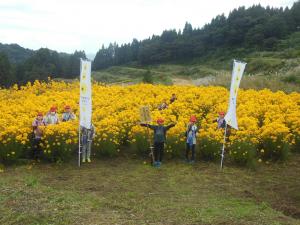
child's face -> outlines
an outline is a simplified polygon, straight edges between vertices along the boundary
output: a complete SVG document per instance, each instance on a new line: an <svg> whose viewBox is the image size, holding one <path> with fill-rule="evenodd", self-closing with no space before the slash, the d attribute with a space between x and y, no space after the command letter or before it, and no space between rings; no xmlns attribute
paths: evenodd
<svg viewBox="0 0 300 225"><path fill-rule="evenodd" d="M220 118L224 118L225 115L224 114L220 114Z"/></svg>
<svg viewBox="0 0 300 225"><path fill-rule="evenodd" d="M56 112L55 111L51 111L51 115L55 115Z"/></svg>
<svg viewBox="0 0 300 225"><path fill-rule="evenodd" d="M37 118L38 120L42 120L44 118L42 116L38 116Z"/></svg>
<svg viewBox="0 0 300 225"><path fill-rule="evenodd" d="M66 107L65 112L69 113L71 111L70 108L67 108Z"/></svg>

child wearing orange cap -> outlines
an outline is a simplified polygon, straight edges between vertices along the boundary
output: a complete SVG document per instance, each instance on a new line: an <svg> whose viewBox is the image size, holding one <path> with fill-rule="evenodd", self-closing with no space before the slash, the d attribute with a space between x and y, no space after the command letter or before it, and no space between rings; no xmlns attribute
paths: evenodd
<svg viewBox="0 0 300 225"><path fill-rule="evenodd" d="M175 126L175 124L171 124L167 126L164 126L164 120L160 118L157 120L157 124L159 125L153 125L141 123L140 125L152 129L154 132L154 159L153 166L156 167L160 167L163 158L164 150L164 144L166 140L166 132L171 128Z"/></svg>
<svg viewBox="0 0 300 225"><path fill-rule="evenodd" d="M41 140L43 135L43 131L41 128L41 126L46 126L46 123L43 118L43 115L40 111L32 124L33 132L33 145L32 149L31 158L37 160L41 157L42 151L40 144L41 144Z"/></svg>
<svg viewBox="0 0 300 225"><path fill-rule="evenodd" d="M219 117L217 119L218 129L223 128L225 128L226 124L225 118L223 117L225 117L225 113L223 112L219 112Z"/></svg>
<svg viewBox="0 0 300 225"><path fill-rule="evenodd" d="M56 111L57 111L56 107L52 106L50 109L50 110L47 114L45 118L45 121L47 125L50 124L57 124L59 123L59 119L57 114Z"/></svg>
<svg viewBox="0 0 300 225"><path fill-rule="evenodd" d="M71 111L71 107L68 105L65 106L65 111L62 115L62 122L65 122L71 120L75 120L76 118L75 114Z"/></svg>
<svg viewBox="0 0 300 225"><path fill-rule="evenodd" d="M197 122L196 116L191 116L190 119L190 121L187 127L186 134L186 139L187 137L186 144L186 161L192 163L194 163L195 159L195 151L196 141L196 137L198 130L198 129L195 123ZM189 159L189 153L191 150L192 154L191 159Z"/></svg>

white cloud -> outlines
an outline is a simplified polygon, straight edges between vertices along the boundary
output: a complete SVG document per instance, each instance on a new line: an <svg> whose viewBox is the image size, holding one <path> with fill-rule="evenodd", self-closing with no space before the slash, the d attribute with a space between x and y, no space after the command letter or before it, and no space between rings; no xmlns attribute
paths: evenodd
<svg viewBox="0 0 300 225"><path fill-rule="evenodd" d="M259 4L266 6L271 3L273 7L287 6L291 6L294 1L288 0L227 0L222 1L212 0L208 1L194 0L102 0L93 0L75 1L69 0L46 0L42 1L34 0L2 0L0 3L0 42L5 43L17 43L25 47L35 49L42 47L46 47L60 51L71 52L82 49L88 52L96 52L104 42L105 46L110 42L124 43L129 42L134 38L141 39L147 38L153 34L160 34L165 29L182 29L186 21L190 22L194 27L201 27L206 23L210 22L214 16L224 13L227 15L233 9L244 5L248 7L254 4Z"/></svg>

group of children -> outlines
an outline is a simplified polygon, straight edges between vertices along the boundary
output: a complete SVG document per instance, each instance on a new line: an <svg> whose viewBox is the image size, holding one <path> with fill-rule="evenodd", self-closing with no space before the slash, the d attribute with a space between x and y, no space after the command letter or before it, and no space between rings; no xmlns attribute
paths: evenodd
<svg viewBox="0 0 300 225"><path fill-rule="evenodd" d="M160 118L157 121L157 125L153 125L142 123L139 125L152 129L154 132L154 145L153 143L154 151L154 159L153 166L156 167L160 167L162 162L164 151L164 147L166 140L166 132L171 128L175 126L177 124L172 124L165 126L164 125L164 120ZM188 124L187 127L185 134L186 140L186 155L185 153L186 162L190 163L194 163L195 161L195 149L197 140L196 139L199 129L196 124L197 120L196 116L192 115ZM217 127L218 129L225 128L226 124L225 117L225 113L220 111L218 119L216 121L218 125ZM191 151L191 157L189 157L190 153Z"/></svg>
<svg viewBox="0 0 300 225"><path fill-rule="evenodd" d="M43 127L50 125L59 124L57 123L70 121L76 119L76 115L72 111L70 106L66 105L64 109L64 113L59 117L57 113L57 108L53 106L51 107L49 112L43 117L43 113L39 112L34 120L32 124L33 131L32 150L30 157L35 160L39 160L41 157L43 152L41 147L43 132ZM82 158L82 162L91 162L90 156L91 154L91 142L95 135L95 130L92 124L90 130L84 127L80 127L81 134L80 136L81 148Z"/></svg>
<svg viewBox="0 0 300 225"><path fill-rule="evenodd" d="M67 105L64 112L60 119L57 113L57 108L53 106L51 107L49 112L48 112L44 117L42 112L38 112L37 116L34 120L32 124L33 132L33 146L32 150L31 157L32 158L36 160L40 158L42 153L42 149L40 145L41 145L42 141L43 131L42 127L53 124L58 124L61 120L61 122L65 122L71 120L75 120L76 118L75 114L71 111L71 107Z"/></svg>
<svg viewBox="0 0 300 225"><path fill-rule="evenodd" d="M65 122L76 119L75 115L72 111L70 106L65 106L65 110L60 119L57 113L57 107L51 107L49 111L44 118L43 115L40 111L32 124L33 132L33 146L31 158L36 159L40 159L42 152L41 146L42 141L43 131L42 127L52 124L57 124L61 122ZM166 140L166 134L168 130L177 124L171 124L164 127L164 120L160 118L157 121L157 125L153 125L142 123L139 125L152 129L154 132L153 144L154 150L154 159L153 166L160 168L163 157L164 151L164 147ZM185 154L186 162L193 163L195 162L195 148L197 140L196 141L197 134L199 130L196 124L197 120L196 116L192 115L187 126L185 134L186 140L186 152ZM82 157L81 159L83 163L90 162L92 140L95 135L95 129L92 123L90 129L80 126L80 140ZM216 120L218 129L225 128L226 124L225 117L224 119L225 113L221 111L217 120ZM176 96L173 94L170 102L172 103L176 100ZM227 131L227 135L231 134ZM191 151L191 158L189 156ZM227 128L231 128L228 125Z"/></svg>

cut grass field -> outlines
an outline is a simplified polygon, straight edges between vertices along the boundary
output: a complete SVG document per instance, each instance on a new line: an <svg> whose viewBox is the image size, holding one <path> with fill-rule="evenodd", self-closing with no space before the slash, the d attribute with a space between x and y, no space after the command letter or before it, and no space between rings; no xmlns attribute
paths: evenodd
<svg viewBox="0 0 300 225"><path fill-rule="evenodd" d="M170 224L237 225L270 225L274 224L293 225L300 224L300 155L296 155L285 163L276 163L269 165L262 165L255 171L228 166L221 173L217 164L212 163L198 162L194 165L186 164L180 161L166 161L160 169L152 168L148 163L144 164L142 160L121 158L101 160L97 160L78 169L75 161L67 164L31 164L6 168L0 175L0 224L6 225L15 224L29 225L40 224L55 224L59 225L70 224L74 225L79 224Z"/></svg>

